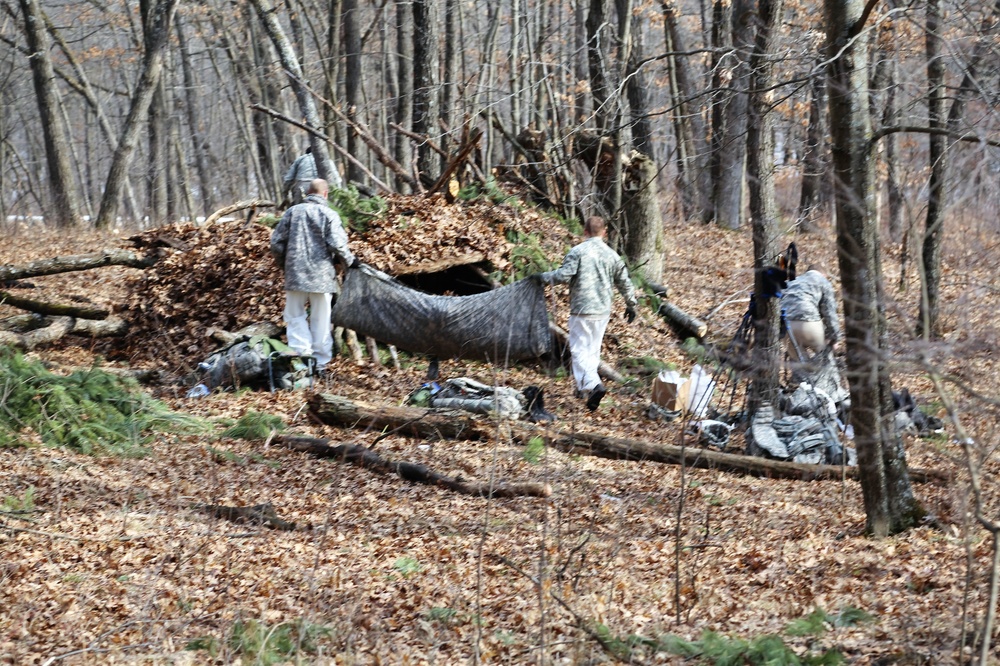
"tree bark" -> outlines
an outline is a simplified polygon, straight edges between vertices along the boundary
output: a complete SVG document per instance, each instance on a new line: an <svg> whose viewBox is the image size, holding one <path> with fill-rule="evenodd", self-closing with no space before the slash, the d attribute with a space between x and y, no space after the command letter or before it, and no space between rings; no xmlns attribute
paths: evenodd
<svg viewBox="0 0 1000 666"><path fill-rule="evenodd" d="M191 138L199 187L198 187L203 214L208 215L212 210L214 199L212 191L213 184L210 180L208 162L208 143L202 128L201 109L198 102L196 91L197 84L195 80L190 51L182 24L178 15L175 28L181 60L182 73L185 91L184 109Z"/></svg>
<svg viewBox="0 0 1000 666"><path fill-rule="evenodd" d="M179 0L150 0L154 3L150 10L149 33L151 38L143 58L143 68L109 171L96 224L97 228L108 228L116 221L122 190L141 127L141 120L147 113L160 77L165 51L169 41L170 26Z"/></svg>
<svg viewBox="0 0 1000 666"><path fill-rule="evenodd" d="M343 38L342 43L345 65L345 76L344 80L345 90L346 115L354 122L358 121L357 109L361 102L362 58L361 34L359 28L359 8L357 0L343 0L342 13ZM356 158L361 158L360 151L361 146L355 131L347 131L347 151ZM359 183L364 183L364 173L356 164L349 163L347 171L347 180Z"/></svg>
<svg viewBox="0 0 1000 666"><path fill-rule="evenodd" d="M458 477L448 477L419 464L393 461L380 456L370 448L358 445L346 444L331 446L329 440L309 437L279 436L273 441L290 449L359 466L383 474L395 474L406 481L445 488L460 494L486 498L540 497L544 498L552 495L552 487L546 483L530 482L496 483L468 481Z"/></svg>
<svg viewBox="0 0 1000 666"><path fill-rule="evenodd" d="M658 171L656 163L649 156L634 151L625 170L623 185L623 207L625 215L623 250L631 266L642 275L647 282L661 283L663 279L665 245L664 228L656 180Z"/></svg>
<svg viewBox="0 0 1000 666"><path fill-rule="evenodd" d="M52 62L49 55L49 42L38 0L20 0L27 44L31 53L29 57L44 141L49 185L47 189L50 199L47 203L46 215L52 218L60 228L75 226L79 220L81 208L79 190L72 171L68 141L61 111L62 101L56 83Z"/></svg>
<svg viewBox="0 0 1000 666"><path fill-rule="evenodd" d="M408 407L376 406L330 394L315 394L309 400L310 411L321 421L328 424L352 427L368 431L389 431L401 435L437 439L464 439L475 440L487 438L493 430L493 425L478 419L469 413L451 410L438 410Z"/></svg>
<svg viewBox="0 0 1000 666"><path fill-rule="evenodd" d="M666 50L675 54L667 58L669 100L672 109L671 116L675 132L680 195L684 217L701 220L705 218L706 210L713 207L708 199L711 188L708 166L708 149L704 124L699 109L694 101L694 83L687 57L678 54L685 50L684 39L678 22L679 12L673 0L663 0L661 4L664 21Z"/></svg>
<svg viewBox="0 0 1000 666"><path fill-rule="evenodd" d="M859 23L863 10L863 0L824 0L827 35L829 102L837 223L837 242L845 317L846 364L852 403L852 415L868 531L878 537L909 529L925 514L913 494L902 443L894 429L889 368L883 353L886 348L886 328L883 314L881 258L873 212L874 176L868 96L868 36Z"/></svg>
<svg viewBox="0 0 1000 666"><path fill-rule="evenodd" d="M825 102L825 84L823 76L817 74L810 83L810 108L804 148L802 182L798 210L798 225L801 232L812 233L816 228L816 217L821 198L821 185L826 172L822 151L825 135L822 110Z"/></svg>
<svg viewBox="0 0 1000 666"><path fill-rule="evenodd" d="M270 0L250 0L256 11L277 53L295 94L301 112L308 126L319 131L321 125L315 102L308 88L299 63L293 48L278 19L275 9ZM309 138L319 177L324 179L334 188L343 188L343 182L336 167L330 158L325 142L310 132Z"/></svg>
<svg viewBox="0 0 1000 666"><path fill-rule="evenodd" d="M397 97L394 118L397 125L404 128L411 127L412 113L413 71L413 42L410 27L412 19L411 4L410 0L395 0L396 8L397 91ZM412 150L406 136L398 131L394 138L394 154L396 162L400 164L408 177L411 169ZM401 175L397 173L395 183L398 190L402 193L409 192L409 182Z"/></svg>
<svg viewBox="0 0 1000 666"><path fill-rule="evenodd" d="M750 59L751 68L747 144L749 197L754 249L754 292L760 295L768 292L765 282L765 269L780 252L781 236L780 212L775 199L774 178L774 120L768 91L772 83L772 67L770 63L775 35L782 16L783 0L758 0L754 47ZM750 418L762 405L777 405L781 353L779 335L780 306L776 298L757 297L755 310L752 378L747 399Z"/></svg>
<svg viewBox="0 0 1000 666"><path fill-rule="evenodd" d="M941 333L939 322L939 297L942 226L944 222L945 196L945 185L947 174L947 138L942 134L931 133L928 138L929 144L928 151L930 171L927 205L921 255L921 281L923 286L919 306L918 333L929 338L939 338ZM942 52L943 39L940 33L945 29L941 17L940 0L927 0L926 49L928 92L928 127L933 130L945 128L946 118L945 64Z"/></svg>
<svg viewBox="0 0 1000 666"><path fill-rule="evenodd" d="M610 50L605 43L606 0L590 0L586 21L587 55L595 122L599 135L603 135L608 128L613 114L611 107L611 91L605 56Z"/></svg>
<svg viewBox="0 0 1000 666"><path fill-rule="evenodd" d="M23 297L0 290L0 304L6 305L44 315L90 319L106 319L110 314L107 308L79 306L51 303Z"/></svg>
<svg viewBox="0 0 1000 666"><path fill-rule="evenodd" d="M754 5L752 0L733 0L731 13L733 54L726 58L725 67L732 72L730 86L733 91L724 105L722 112L724 120L724 136L720 138L718 178L715 182L713 191L715 219L718 225L728 229L737 229L742 225L744 202L743 194L746 154L747 107L748 103L747 93L750 73L749 56L753 47L753 25Z"/></svg>
<svg viewBox="0 0 1000 666"><path fill-rule="evenodd" d="M414 133L427 136L432 133L438 116L436 80L437 60L437 34L434 8L436 0L412 0L411 6L413 15L413 82L412 129ZM424 142L418 146L417 155L418 180L425 185L430 185L436 180L438 171L431 148Z"/></svg>

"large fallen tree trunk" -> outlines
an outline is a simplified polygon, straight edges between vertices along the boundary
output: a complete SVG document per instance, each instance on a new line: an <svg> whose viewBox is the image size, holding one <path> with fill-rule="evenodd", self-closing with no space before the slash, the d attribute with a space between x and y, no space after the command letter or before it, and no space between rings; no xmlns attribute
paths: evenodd
<svg viewBox="0 0 1000 666"><path fill-rule="evenodd" d="M534 437L542 437L552 446L562 450L614 459L675 464L769 477L802 480L839 480L843 475L851 479L857 478L857 467L801 464L739 454L725 453L704 449L699 446L680 446L576 432L548 430L519 422L509 422L515 439L526 441ZM315 394L309 402L313 415L326 424L366 429L384 429L422 437L432 436L471 440L485 439L495 430L489 422L464 412L405 407L375 407L330 394ZM947 473L936 470L911 469L911 478L917 482L948 482L950 477Z"/></svg>
<svg viewBox="0 0 1000 666"><path fill-rule="evenodd" d="M154 255L139 255L131 251L120 249L105 249L96 253L49 258L32 262L21 266L5 265L0 267L0 282L7 282L15 280L69 272L79 271L111 265L118 265L137 268L147 268L155 263L158 258Z"/></svg>
<svg viewBox="0 0 1000 666"><path fill-rule="evenodd" d="M127 322L117 317L99 320L76 319L72 317L42 317L35 314L8 318L0 321L0 344L28 351L40 346L52 343L69 334L91 337L113 337L123 335L127 330Z"/></svg>
<svg viewBox="0 0 1000 666"><path fill-rule="evenodd" d="M350 427L370 431L391 431L403 435L441 439L462 439L473 440L486 438L491 429L490 425L468 413L454 410L440 410L410 407L374 406L329 394L314 394L309 401L310 411L323 423Z"/></svg>
<svg viewBox="0 0 1000 666"><path fill-rule="evenodd" d="M506 498L526 496L535 497L549 497L553 491L547 483L529 482L505 483L491 484L448 477L419 464L393 461L383 458L370 449L363 446L346 444L331 446L329 440L309 437L287 436L278 436L273 441L293 450L352 464L384 474L395 474L407 481L446 488L461 494L483 497Z"/></svg>
<svg viewBox="0 0 1000 666"><path fill-rule="evenodd" d="M39 314L97 320L104 319L109 316L109 311L105 308L67 305L45 302L18 296L5 291L0 291L0 304L7 305Z"/></svg>

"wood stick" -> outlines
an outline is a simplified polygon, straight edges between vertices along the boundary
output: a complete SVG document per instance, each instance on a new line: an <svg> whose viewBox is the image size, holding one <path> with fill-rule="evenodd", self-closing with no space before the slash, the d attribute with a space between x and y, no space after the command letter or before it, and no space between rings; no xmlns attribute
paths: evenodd
<svg viewBox="0 0 1000 666"><path fill-rule="evenodd" d="M382 363L379 354L377 341L372 336L366 336L365 340L368 353L374 366L381 367Z"/></svg>
<svg viewBox="0 0 1000 666"><path fill-rule="evenodd" d="M109 315L109 310L105 308L67 305L45 302L18 296L5 291L0 291L0 303L39 314L63 317L70 317L86 319L106 319Z"/></svg>
<svg viewBox="0 0 1000 666"><path fill-rule="evenodd" d="M465 143L450 161L438 179L431 188L427 191L428 196L437 192L449 182L452 175L467 158L473 149L477 146L482 135L482 131L478 127L474 129Z"/></svg>
<svg viewBox="0 0 1000 666"><path fill-rule="evenodd" d="M346 329L345 334L346 344L356 365L364 365L364 357L363 352L360 346L357 334L354 330Z"/></svg>
<svg viewBox="0 0 1000 666"><path fill-rule="evenodd" d="M359 445L346 444L331 446L326 439L282 435L275 438L275 442L293 450L352 464L384 474L395 474L409 482L442 487L461 494L487 498L538 497L549 497L553 492L548 483L522 482L493 484L448 477L417 463L391 461L380 456L369 448Z"/></svg>
<svg viewBox="0 0 1000 666"><path fill-rule="evenodd" d="M275 203L265 199L255 198L237 202L219 209L212 213L205 221L203 226L208 226L212 224L222 217L245 209L261 207L276 207Z"/></svg>

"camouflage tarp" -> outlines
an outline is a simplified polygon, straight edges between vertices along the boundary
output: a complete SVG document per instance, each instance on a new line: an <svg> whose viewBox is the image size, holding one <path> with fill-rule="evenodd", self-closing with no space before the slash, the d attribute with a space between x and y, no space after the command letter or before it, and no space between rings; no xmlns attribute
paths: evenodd
<svg viewBox="0 0 1000 666"><path fill-rule="evenodd" d="M486 360L503 365L511 361L537 357L549 351L551 337L542 286L527 280L484 293L461 297L430 295L410 288L369 266L348 270L342 291L337 300L332 315L335 324L408 351L446 358L462 358Z"/></svg>

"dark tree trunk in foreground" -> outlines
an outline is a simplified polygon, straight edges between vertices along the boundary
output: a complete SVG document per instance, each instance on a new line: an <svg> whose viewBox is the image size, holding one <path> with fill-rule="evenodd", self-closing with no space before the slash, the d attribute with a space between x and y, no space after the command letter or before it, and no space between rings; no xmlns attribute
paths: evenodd
<svg viewBox="0 0 1000 666"><path fill-rule="evenodd" d="M143 120L147 113L159 80L174 14L179 0L155 0L149 10L147 50L144 54L142 71L139 82L132 97L132 101L108 175L96 224L97 228L108 228L115 222L127 171L136 145Z"/></svg>
<svg viewBox="0 0 1000 666"><path fill-rule="evenodd" d="M426 136L437 134L435 124L438 117L437 106L436 72L437 66L437 33L435 29L433 8L435 0L412 0L413 22L413 79L414 83L412 112L413 116L412 131L417 134ZM417 164L420 180L427 184L433 183L436 179L438 167L433 151L426 141L418 146Z"/></svg>
<svg viewBox="0 0 1000 666"><path fill-rule="evenodd" d="M874 213L874 174L868 94L868 41L866 33L853 27L862 15L863 0L825 0L829 66L829 98L837 225L837 242L845 317L846 364L852 403L852 414L868 532L879 537L909 529L924 515L913 494L902 443L895 431L888 365L885 358L886 340L881 291L882 280L880 252Z"/></svg>
<svg viewBox="0 0 1000 666"><path fill-rule="evenodd" d="M78 188L71 169L69 147L61 108L62 102L57 88L52 62L49 55L49 42L38 0L20 0L28 49L32 54L29 59L43 134L48 172L48 195L46 215L54 220L58 226L65 227L74 226L79 220L81 207Z"/></svg>
<svg viewBox="0 0 1000 666"><path fill-rule="evenodd" d="M759 0L754 47L750 60L751 70L747 143L750 208L754 248L754 292L759 295L765 294L764 269L780 252L781 236L780 212L775 199L774 172L774 145L773 136L774 118L767 91L772 83L772 67L769 61L776 30L782 14L782 0ZM780 363L779 316L780 308L778 299L758 297L756 301L756 317L754 323L753 378L748 398L748 411L752 416L762 404L777 405Z"/></svg>

